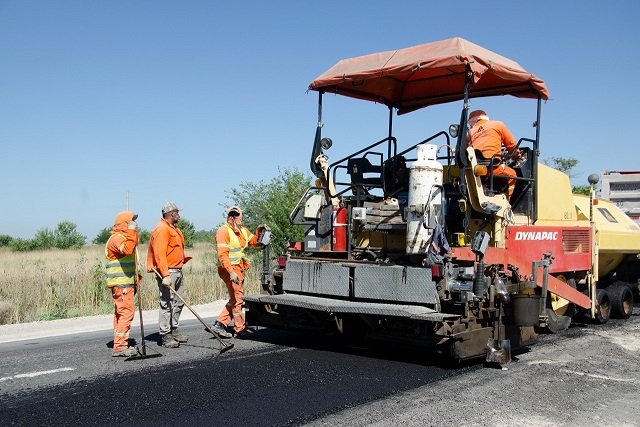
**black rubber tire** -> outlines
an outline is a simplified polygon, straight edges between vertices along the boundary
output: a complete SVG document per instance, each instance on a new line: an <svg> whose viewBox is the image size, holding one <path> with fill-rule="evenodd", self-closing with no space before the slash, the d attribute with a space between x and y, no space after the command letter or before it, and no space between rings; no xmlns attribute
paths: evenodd
<svg viewBox="0 0 640 427"><path fill-rule="evenodd" d="M626 283L617 282L607 288L610 297L611 311L611 318L628 319L631 315L633 311L633 303L634 305L633 293L631 289Z"/></svg>
<svg viewBox="0 0 640 427"><path fill-rule="evenodd" d="M607 323L610 317L611 311L611 303L609 294L606 290L602 289L596 289L596 311L594 321L599 324L603 324Z"/></svg>

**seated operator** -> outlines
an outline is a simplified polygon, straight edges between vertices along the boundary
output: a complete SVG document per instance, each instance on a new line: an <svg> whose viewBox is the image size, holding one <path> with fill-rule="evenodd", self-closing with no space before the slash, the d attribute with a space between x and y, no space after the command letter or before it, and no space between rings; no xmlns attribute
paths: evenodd
<svg viewBox="0 0 640 427"><path fill-rule="evenodd" d="M483 110L475 110L469 116L468 124L470 129L468 144L472 146L476 150L480 151L485 159L490 159L495 155L494 162L495 165L493 171L494 176L500 175L507 176L507 200L509 201L514 191L516 183L516 172L510 167L506 165L501 156L501 146L504 145L508 153L515 159L520 158L520 152L516 149L517 143L512 134L503 122L489 119L488 115Z"/></svg>

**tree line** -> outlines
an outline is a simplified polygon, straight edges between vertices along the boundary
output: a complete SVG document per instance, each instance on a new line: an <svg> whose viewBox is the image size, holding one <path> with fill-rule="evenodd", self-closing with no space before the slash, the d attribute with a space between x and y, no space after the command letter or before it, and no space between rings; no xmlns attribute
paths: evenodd
<svg viewBox="0 0 640 427"><path fill-rule="evenodd" d="M269 181L241 182L238 187L228 191L226 197L231 205L242 206L244 219L243 224L253 231L260 224L265 223L269 225L272 231L271 243L275 251L281 251L292 241L302 240L303 230L298 226L290 225L289 214L297 201L310 184L312 178L294 169L279 170L279 175ZM37 231L32 239L15 238L8 235L0 235L0 247L7 247L18 252L56 248L61 249L77 249L87 244L87 238L77 231L77 226L73 221L63 220L53 229L43 228ZM213 243L215 238L215 230L196 230L194 224L182 217L176 226L184 233L186 247L192 247L197 242L206 242ZM113 226L108 226L100 230L91 243L96 244L106 244ZM151 231L139 229L140 243L148 243Z"/></svg>

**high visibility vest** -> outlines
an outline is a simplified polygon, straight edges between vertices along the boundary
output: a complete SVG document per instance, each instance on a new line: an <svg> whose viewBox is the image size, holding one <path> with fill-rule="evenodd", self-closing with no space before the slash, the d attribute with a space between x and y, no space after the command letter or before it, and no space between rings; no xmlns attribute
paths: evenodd
<svg viewBox="0 0 640 427"><path fill-rule="evenodd" d="M246 259L244 252L244 250L248 245L250 238L250 232L244 227L240 227L240 232L243 236L245 241L244 245L242 245L240 240L232 228L228 224L224 224L227 228L229 236L229 259L231 265L237 265L241 263L242 259Z"/></svg>
<svg viewBox="0 0 640 427"><path fill-rule="evenodd" d="M109 240L105 246L105 256L107 259L106 266L106 283L108 287L130 287L136 283L136 258L135 253L114 260L107 258ZM113 235L108 239L110 240L114 235Z"/></svg>

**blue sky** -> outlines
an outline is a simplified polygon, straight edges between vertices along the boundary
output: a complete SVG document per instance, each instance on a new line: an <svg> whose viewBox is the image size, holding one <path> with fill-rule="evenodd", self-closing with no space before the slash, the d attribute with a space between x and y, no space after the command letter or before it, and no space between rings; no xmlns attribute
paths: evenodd
<svg viewBox="0 0 640 427"><path fill-rule="evenodd" d="M0 132L3 218L0 233L30 239L39 228L54 228L61 220L72 220L90 241L129 202L130 208L140 214L139 225L150 231L158 221L162 202L174 200L197 229L210 229L220 224L228 190L239 181L269 181L284 167L307 172L317 116L317 93L306 91L310 82L340 59L460 36L514 60L546 82L552 97L543 106L541 129L541 158L572 157L579 160L572 183L583 185L588 175L606 170L640 170L637 133L640 56L640 1L453 2L447 1L172 1L0 0ZM332 138L335 146L327 153L334 160L386 136L388 112L384 106L327 95L324 104L324 135ZM400 147L409 146L459 120L460 102L396 117L394 126ZM471 108L483 108L507 123L517 137L533 137L534 101L505 98L474 100Z"/></svg>

